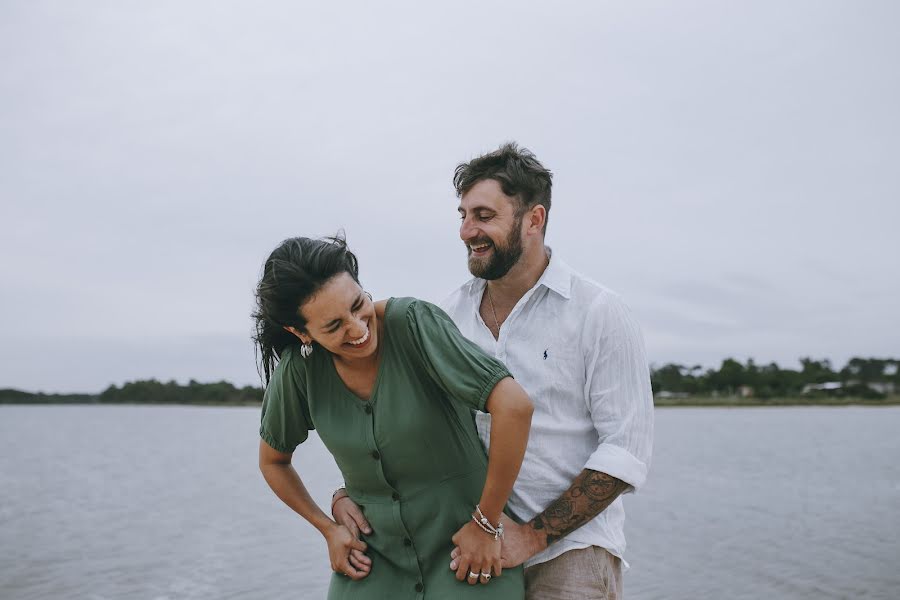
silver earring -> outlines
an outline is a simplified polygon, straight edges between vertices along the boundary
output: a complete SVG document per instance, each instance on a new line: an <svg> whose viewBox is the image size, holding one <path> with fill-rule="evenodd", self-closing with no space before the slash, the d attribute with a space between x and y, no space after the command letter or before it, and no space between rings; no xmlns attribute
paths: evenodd
<svg viewBox="0 0 900 600"><path fill-rule="evenodd" d="M371 302L373 299L373 298L371 294L367 291L364 291L364 293L368 298Z"/></svg>
<svg viewBox="0 0 900 600"><path fill-rule="evenodd" d="M302 343L300 351L301 356L305 359L309 357L313 353L313 348L312 344Z"/></svg>

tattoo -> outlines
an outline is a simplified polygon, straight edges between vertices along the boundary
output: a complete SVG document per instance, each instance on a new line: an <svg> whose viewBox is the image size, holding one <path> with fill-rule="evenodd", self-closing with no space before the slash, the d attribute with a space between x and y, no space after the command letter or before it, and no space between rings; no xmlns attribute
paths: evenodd
<svg viewBox="0 0 900 600"><path fill-rule="evenodd" d="M569 534L591 520L603 511L621 494L630 486L624 482L604 473L588 469L584 469L573 482L569 489L530 522L532 528L540 531L545 535L548 546Z"/></svg>

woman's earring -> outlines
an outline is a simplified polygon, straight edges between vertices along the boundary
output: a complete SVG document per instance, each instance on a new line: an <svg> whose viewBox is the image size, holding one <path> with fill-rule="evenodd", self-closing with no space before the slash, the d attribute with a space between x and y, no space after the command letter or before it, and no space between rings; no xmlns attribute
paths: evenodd
<svg viewBox="0 0 900 600"><path fill-rule="evenodd" d="M307 344L302 342L300 352L302 358L306 359L311 355L313 351L313 347L311 343Z"/></svg>
<svg viewBox="0 0 900 600"><path fill-rule="evenodd" d="M373 301L373 297L372 296L368 291L364 291L364 294L368 297L370 301Z"/></svg>

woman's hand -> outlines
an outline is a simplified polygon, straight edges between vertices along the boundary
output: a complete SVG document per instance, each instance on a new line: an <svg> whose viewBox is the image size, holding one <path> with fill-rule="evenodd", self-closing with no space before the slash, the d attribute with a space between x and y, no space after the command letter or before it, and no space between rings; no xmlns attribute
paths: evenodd
<svg viewBox="0 0 900 600"><path fill-rule="evenodd" d="M484 531L473 521L469 521L455 533L451 540L460 550L456 572L456 578L460 581L465 581L471 585L478 583L488 584L492 576L500 576L502 571L501 560L501 540L495 540L494 536ZM469 577L473 572L478 577Z"/></svg>
<svg viewBox="0 0 900 600"><path fill-rule="evenodd" d="M335 523L327 529L325 536L328 547L331 568L336 572L347 576L354 580L360 580L368 575L368 570L362 570L355 567L350 560L351 551L356 550L364 553L368 546L353 535L347 527Z"/></svg>
<svg viewBox="0 0 900 600"><path fill-rule="evenodd" d="M359 538L361 534L368 535L372 533L371 527L365 518L360 508L347 494L345 488L341 488L335 492L332 502L332 516L338 524L346 526L355 537ZM371 559L360 550L352 549L350 555L350 563L359 570L368 573L371 568Z"/></svg>

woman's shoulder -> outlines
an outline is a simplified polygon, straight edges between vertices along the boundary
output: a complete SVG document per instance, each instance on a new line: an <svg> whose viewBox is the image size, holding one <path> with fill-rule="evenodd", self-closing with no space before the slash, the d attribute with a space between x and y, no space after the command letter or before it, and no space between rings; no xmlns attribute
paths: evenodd
<svg viewBox="0 0 900 600"><path fill-rule="evenodd" d="M420 340L424 337L445 337L448 331L457 329L451 318L438 306L428 301L413 297L398 297L389 299L386 309L384 322L390 334L396 339L402 340L404 344L420 345Z"/></svg>
<svg viewBox="0 0 900 600"><path fill-rule="evenodd" d="M425 315L431 317L432 315L447 316L440 307L428 301L413 297L392 297L387 300L376 303L376 312L379 308L379 304L383 303L383 307L379 317L384 319L385 323L397 326L401 325L405 326L414 325L418 319Z"/></svg>
<svg viewBox="0 0 900 600"><path fill-rule="evenodd" d="M289 380L295 383L304 382L307 377L307 363L309 362L300 355L300 344L290 344L281 350L278 362L272 374L272 380L277 380L282 381Z"/></svg>

